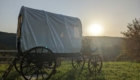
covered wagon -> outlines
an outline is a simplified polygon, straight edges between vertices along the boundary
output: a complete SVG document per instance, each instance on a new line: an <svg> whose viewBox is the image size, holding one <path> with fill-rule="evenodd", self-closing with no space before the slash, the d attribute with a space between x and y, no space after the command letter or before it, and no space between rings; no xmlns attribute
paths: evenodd
<svg viewBox="0 0 140 80"><path fill-rule="evenodd" d="M7 70L10 71L11 67L14 65L17 71L27 80L37 79L45 80L49 79L52 75L56 73L56 61L57 57L72 57L72 64L74 68L79 68L77 67L83 68L85 62L84 57L83 58L81 53L82 41L82 26L81 22L79 18L67 16L65 15L48 12L47 11L34 9L22 6L18 18L17 38L17 44L18 54L10 66L12 66ZM89 67L90 65L94 65L97 67L99 66L98 72L101 68L97 62L97 61L90 59L89 63ZM5 78L8 73L5 73L3 77L4 80ZM98 58L99 60L101 59L99 58ZM79 65L78 67L76 66Z"/></svg>

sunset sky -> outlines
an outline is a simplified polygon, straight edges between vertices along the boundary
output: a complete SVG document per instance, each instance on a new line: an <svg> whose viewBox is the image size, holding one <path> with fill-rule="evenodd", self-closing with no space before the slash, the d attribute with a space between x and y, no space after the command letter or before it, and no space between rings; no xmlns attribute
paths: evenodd
<svg viewBox="0 0 140 80"><path fill-rule="evenodd" d="M127 24L132 22L135 18L140 19L140 0L0 0L0 31L4 32L15 33L16 33L17 27L17 22L18 16L21 6L24 6L32 8L37 9L43 10L55 13L66 15L70 16L77 17L81 20L83 29L83 36L109 36L122 37L122 34L119 33L122 31L126 31L127 29ZM93 30L91 29L96 29L92 27L96 25L96 27L101 27L101 29ZM97 33L94 33L98 30L101 30ZM93 33L92 32L93 31L94 31Z"/></svg>

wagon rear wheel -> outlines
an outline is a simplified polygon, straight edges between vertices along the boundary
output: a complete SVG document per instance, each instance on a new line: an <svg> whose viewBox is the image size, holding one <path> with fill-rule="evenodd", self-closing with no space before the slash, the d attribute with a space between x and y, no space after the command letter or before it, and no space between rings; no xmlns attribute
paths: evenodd
<svg viewBox="0 0 140 80"><path fill-rule="evenodd" d="M88 67L90 74L96 74L100 72L102 67L102 60L100 56L98 55L94 55L91 57L90 58L88 62Z"/></svg>
<svg viewBox="0 0 140 80"><path fill-rule="evenodd" d="M56 63L56 59L53 53L50 49L43 47L36 47L31 49L24 55L24 56L21 61L20 68L21 73L24 78L24 79L29 80L45 80L49 79L52 75L54 72L55 74Z"/></svg>
<svg viewBox="0 0 140 80"><path fill-rule="evenodd" d="M19 53L18 54L16 57L16 63L15 61L14 66L16 70L19 74L21 74L20 69L20 63L23 56L23 54Z"/></svg>
<svg viewBox="0 0 140 80"><path fill-rule="evenodd" d="M21 73L20 70L20 66L21 58L18 58L14 66L17 72L20 73Z"/></svg>
<svg viewBox="0 0 140 80"><path fill-rule="evenodd" d="M76 69L83 69L85 62L85 60L83 56L76 56L78 57L73 57L72 60L72 66Z"/></svg>

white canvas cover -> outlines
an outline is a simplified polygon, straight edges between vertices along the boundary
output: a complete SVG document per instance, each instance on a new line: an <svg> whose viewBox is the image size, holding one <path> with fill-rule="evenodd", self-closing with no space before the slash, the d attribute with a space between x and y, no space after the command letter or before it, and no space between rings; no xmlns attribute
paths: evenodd
<svg viewBox="0 0 140 80"><path fill-rule="evenodd" d="M50 49L55 53L75 53L80 52L81 48L82 40L82 27L80 19L74 17L64 16L66 15L57 14L41 10L39 10L28 8L23 6L20 11L20 14L18 15L21 15L23 20L22 19L21 32L21 40L20 38L21 46L20 44L21 48L22 52L23 52L37 46L42 46L46 47Z"/></svg>

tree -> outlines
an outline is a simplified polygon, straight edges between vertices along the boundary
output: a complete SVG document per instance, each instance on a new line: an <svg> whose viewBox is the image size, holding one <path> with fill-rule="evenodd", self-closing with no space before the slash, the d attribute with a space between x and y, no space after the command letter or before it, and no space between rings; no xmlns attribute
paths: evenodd
<svg viewBox="0 0 140 80"><path fill-rule="evenodd" d="M139 20L135 19L134 21L133 19L133 22L128 24L127 29L128 27L128 30L120 33L124 35L124 39L123 50L125 54L134 60L138 61L139 63L140 61L140 18Z"/></svg>

